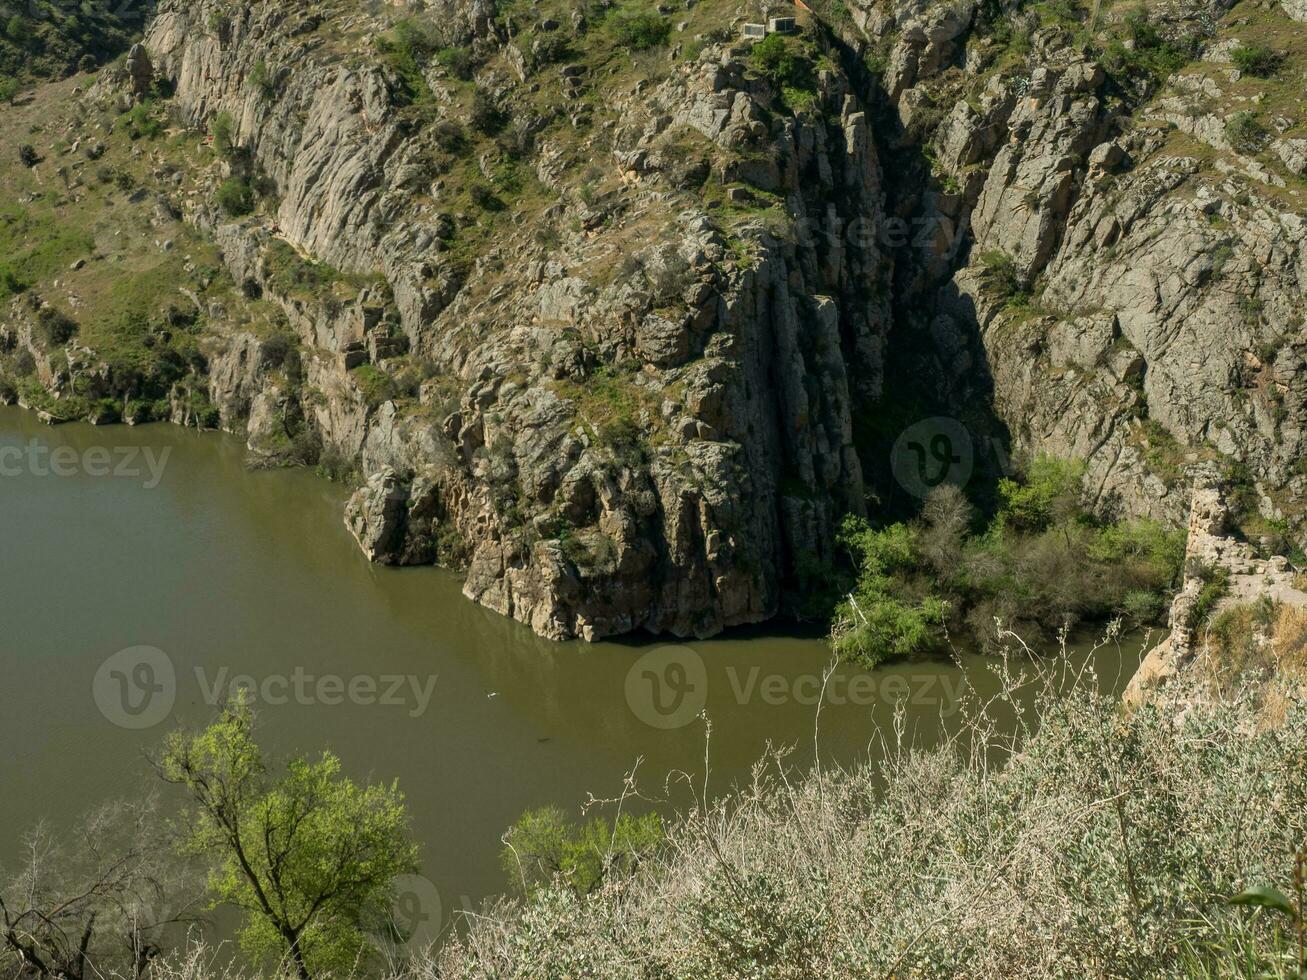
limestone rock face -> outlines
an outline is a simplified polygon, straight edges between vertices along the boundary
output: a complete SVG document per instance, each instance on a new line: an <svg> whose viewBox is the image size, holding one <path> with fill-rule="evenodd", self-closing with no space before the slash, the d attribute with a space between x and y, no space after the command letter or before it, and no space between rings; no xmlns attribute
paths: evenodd
<svg viewBox="0 0 1307 980"><path fill-rule="evenodd" d="M370 561L393 565L404 543L409 499L407 486L393 470L383 469L368 479L367 483L352 496L346 507L346 523Z"/></svg>
<svg viewBox="0 0 1307 980"><path fill-rule="evenodd" d="M378 51L395 11L361 5L163 0L142 44L89 95L117 108L148 91L172 90L172 120L226 144L177 164L152 154L136 202L178 215L215 244L239 292L268 322L237 318L201 343L210 406L261 462L297 461L361 482L346 519L370 559L391 564L447 561L467 569L466 594L550 637L597 637L639 630L698 637L784 612L809 575L837 557L836 532L845 514L899 517L906 509L889 450L903 430L928 415L958 421L975 442L977 478L994 479L1013 457L1043 452L1087 461L1086 496L1103 516L1146 516L1183 525L1195 470L1215 461L1240 475L1258 513L1307 543L1307 386L1302 115L1279 110L1229 63L1241 24L1225 0L1173 0L1148 6L1160 36L1191 43L1197 60L1164 82L1130 73L1018 1L850 0L846 17L809 32L819 51L809 92L770 81L736 37L674 31L654 71L587 60L585 14L543 24L529 6L445 0L424 4L434 43L462 53L413 73ZM33 337L39 311L15 300L10 345L32 355L41 384L100 403L110 387L88 350L47 351ZM235 179L259 190L257 215L235 219L217 206L218 187ZM1292 31L1297 0L1258 13ZM176 391L167 403L188 414L205 393ZM996 10L1011 21L1019 46L992 29ZM1262 129L1228 125L1252 105Z"/></svg>
<svg viewBox="0 0 1307 980"><path fill-rule="evenodd" d="M148 52L144 46L138 43L132 46L128 53L125 63L126 72L132 96L137 100L143 99L150 94L155 78L154 69Z"/></svg>
<svg viewBox="0 0 1307 980"><path fill-rule="evenodd" d="M1146 657L1123 697L1128 705L1137 705L1176 676L1195 655L1194 619L1206 577L1218 572L1228 577L1228 588L1211 613L1212 617L1227 609L1264 600L1300 608L1307 607L1307 594L1297 587L1297 573L1282 555L1263 560L1249 544L1230 535L1228 509L1221 489L1211 481L1197 485L1193 492L1186 553L1186 577L1172 605L1168 635Z"/></svg>
<svg viewBox="0 0 1307 980"><path fill-rule="evenodd" d="M211 397L233 430L246 412L252 449L267 453L284 444L274 427L310 433L330 457L357 461L366 482L348 504L347 523L372 561L395 564L452 559L467 565L466 595L551 637L598 637L638 630L700 636L775 616L800 563L830 561L843 514L864 512L869 491L854 440L854 414L882 396L892 262L882 250L883 200L880 158L866 104L840 70L821 73L813 112L795 115L727 46L713 45L660 80L609 90L603 127L577 114L561 134L537 119L531 167L553 205L506 223L469 266L451 255L449 241L474 232L474 221L444 202L435 161L450 152L441 126L415 125L386 69L374 60L333 58L315 26L282 4L263 1L232 10L214 0L163 2L145 43L185 119L206 130L225 112L237 143L278 195L276 223L232 222L205 200L190 201L188 219L213 235L245 293L277 304L301 342L303 384L293 405L276 371L261 369L254 341L232 337L216 352ZM433 19L482 63L477 84L507 102L558 69L538 68L510 43L493 3L448 0ZM734 186L733 198L799 227L801 234L775 233L764 219L725 227L698 194L708 175ZM285 266L310 261L376 284L348 297L288 288ZM933 65L965 24L949 20L933 33L923 60ZM583 188L578 176L597 161L621 179L598 194ZM433 375L399 396L391 389L402 368L419 362ZM583 65L561 69L566 92L587 86ZM387 22L363 11L354 25L381 32ZM439 102L455 90L434 73L428 80ZM260 91L246 82L259 63L269 83Z"/></svg>
<svg viewBox="0 0 1307 980"><path fill-rule="evenodd" d="M1307 0L1280 0L1281 5L1288 15L1298 21L1307 22Z"/></svg>
<svg viewBox="0 0 1307 980"><path fill-rule="evenodd" d="M952 38L954 61L930 72L919 59L932 15L920 3L898 0L887 4L857 3L854 20L864 34L889 48L886 94L909 133L930 147L928 171L949 190L923 190L915 178L889 188L897 212L954 235L953 248L896 251L898 337L913 333L927 340L898 373L924 377L943 414L992 414L994 436L1018 454L1043 452L1087 460L1086 494L1102 513L1186 521L1193 468L1222 457L1244 466L1264 517L1286 521L1299 542L1307 541L1307 481L1301 472L1307 409L1307 336L1302 315L1307 280L1306 207L1290 183L1300 171L1299 116L1287 112L1251 144L1236 146L1227 125L1246 99L1231 88L1240 75L1228 64L1240 20L1224 19L1230 4L1183 1L1148 8L1161 34L1194 43L1204 59L1133 101L1122 101L1117 79L1058 28L1035 28L1022 65L996 72L994 44L970 30ZM1004 7L1013 24L1034 23L1016 3ZM1301 28L1280 16L1285 38Z"/></svg>

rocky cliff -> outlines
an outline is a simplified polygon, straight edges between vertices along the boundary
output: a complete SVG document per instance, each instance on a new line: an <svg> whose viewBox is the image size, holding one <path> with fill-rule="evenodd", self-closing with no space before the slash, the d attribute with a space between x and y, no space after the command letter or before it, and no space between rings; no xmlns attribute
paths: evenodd
<svg viewBox="0 0 1307 980"><path fill-rule="evenodd" d="M1185 519L1189 469L1218 460L1243 482L1249 531L1303 541L1304 338L1302 300L1307 111L1299 84L1307 53L1290 20L1296 5L1180 1L1146 14L1124 5L908 0L814 4L798 35L762 58L739 34L763 10L712 0L661 14L633 5L447 0L400 9L303 0L245 5L164 0L138 51L81 98L65 132L84 139L93 111L164 112L180 135L153 150L138 208L151 201L220 256L222 268L189 285L199 317L197 349L154 396L178 422L202 416L246 436L257 459L320 461L362 476L345 518L369 559L393 565L445 561L467 567L467 595L556 639L646 630L698 636L777 615L832 556L840 518L881 508L894 489L888 446L903 425L929 414L958 416L985 449L979 481L1010 453L1047 452L1089 461L1087 493L1101 512ZM54 282L10 303L7 349L28 351L47 395L132 404L119 372L96 372L96 346L42 328L41 306L77 317ZM1275 69L1265 77L1237 68L1239 47L1270 50Z"/></svg>

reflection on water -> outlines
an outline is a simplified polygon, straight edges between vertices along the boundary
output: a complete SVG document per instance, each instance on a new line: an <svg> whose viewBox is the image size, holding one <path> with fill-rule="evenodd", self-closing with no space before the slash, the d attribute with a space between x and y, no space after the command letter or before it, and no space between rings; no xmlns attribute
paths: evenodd
<svg viewBox="0 0 1307 980"><path fill-rule="evenodd" d="M7 750L0 765L0 862L14 859L17 835L43 816L63 825L100 800L129 794L149 777L142 756L173 724L203 724L233 684L254 687L265 742L280 752L334 750L356 778L398 779L408 798L427 876L449 909L503 889L497 858L502 831L527 808L552 802L575 814L587 795L612 796L637 760L647 789L660 791L668 772L685 771L701 784L705 750L701 711L711 718L711 794L743 778L769 743L796 746L795 763L811 762L817 701L822 703L819 742L824 759L848 763L875 752L898 699L906 700L906 725L928 740L954 712L965 681L984 691L997 686L983 659L897 665L872 672L840 670L822 684L830 653L821 639L753 629L708 642L551 643L461 597L459 577L437 569L385 569L367 564L340 521L344 491L304 472L247 472L239 440L162 426L99 429L77 424L49 430L18 409L0 409L0 670L4 679L0 737ZM1119 689L1139 660L1137 643L1098 657L1105 683ZM116 461L137 450L139 473L114 475L99 465L101 447ZM33 461L33 445L63 461L58 473ZM145 449L165 465L153 487Z"/></svg>

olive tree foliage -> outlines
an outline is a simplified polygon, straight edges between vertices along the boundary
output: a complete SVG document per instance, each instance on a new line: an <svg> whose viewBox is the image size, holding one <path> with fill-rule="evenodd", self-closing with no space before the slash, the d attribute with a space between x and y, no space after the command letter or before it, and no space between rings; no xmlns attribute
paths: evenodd
<svg viewBox="0 0 1307 980"><path fill-rule="evenodd" d="M359 785L342 775L340 761L328 752L316 759L292 758L281 773L275 775L254 737L254 716L247 702L236 700L206 729L197 733L180 731L169 737L155 765L163 779L187 790L194 811L186 849L210 862L209 885L217 901L233 905L245 914L239 938L244 949L263 963L278 963L305 980L317 974L351 971L376 951L371 931L386 920L396 876L417 870L417 847L411 842L404 799L396 785Z"/></svg>
<svg viewBox="0 0 1307 980"><path fill-rule="evenodd" d="M8 976L81 980L104 976L140 978L167 945L167 928L195 921L202 893L187 885L188 869L174 858L153 798L140 801L108 804L97 809L63 839L43 822L22 837L19 865L0 883L0 968Z"/></svg>

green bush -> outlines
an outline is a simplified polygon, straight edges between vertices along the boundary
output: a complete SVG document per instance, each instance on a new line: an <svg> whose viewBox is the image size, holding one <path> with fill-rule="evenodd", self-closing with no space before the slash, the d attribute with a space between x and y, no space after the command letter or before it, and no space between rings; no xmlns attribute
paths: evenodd
<svg viewBox="0 0 1307 980"><path fill-rule="evenodd" d="M871 666L886 660L925 652L938 644L946 610L945 603L933 594L913 595L909 575L917 570L920 564L915 530L900 523L878 531L859 518L848 518L843 526L839 541L853 557L858 573L855 589L838 609L832 636L834 648L843 658Z"/></svg>
<svg viewBox="0 0 1307 980"><path fill-rule="evenodd" d="M276 73L271 70L264 59L260 58L253 65L248 78L249 84L264 98L271 98L276 92Z"/></svg>
<svg viewBox="0 0 1307 980"><path fill-rule="evenodd" d="M231 159L236 149L234 140L235 124L231 113L224 110L218 113L213 119L212 130L215 151L224 159Z"/></svg>
<svg viewBox="0 0 1307 980"><path fill-rule="evenodd" d="M396 22L389 35L379 38L376 43L378 50L397 77L402 98L410 103L426 103L433 97L423 72L440 48L439 32L433 22L418 18L405 18Z"/></svg>
<svg viewBox="0 0 1307 980"><path fill-rule="evenodd" d="M617 43L635 51L641 51L666 44L671 32L672 23L653 8L639 4L628 4L617 9L608 16L605 23L613 38Z"/></svg>
<svg viewBox="0 0 1307 980"><path fill-rule="evenodd" d="M42 307L37 316L37 333L39 338L47 348L62 347L78 333L78 324L63 313L52 307Z"/></svg>
<svg viewBox="0 0 1307 980"><path fill-rule="evenodd" d="M1243 73L1261 78L1267 78L1278 72L1284 60L1283 55L1263 45L1252 43L1239 45L1231 52L1231 59L1236 68Z"/></svg>
<svg viewBox="0 0 1307 980"><path fill-rule="evenodd" d="M396 397L396 392L394 382L390 375L373 365L368 364L353 368L351 374L367 405L374 409Z"/></svg>
<svg viewBox="0 0 1307 980"><path fill-rule="evenodd" d="M1198 597L1191 611L1189 625L1190 629L1199 627L1209 620L1220 602L1229 592L1229 571L1224 568L1217 568L1200 562L1196 567L1189 569L1190 573L1201 580L1202 584Z"/></svg>
<svg viewBox="0 0 1307 980"><path fill-rule="evenodd" d="M1008 306L1023 305L1029 301L1029 294L1012 257L1001 251L988 251L979 256L982 284Z"/></svg>
<svg viewBox="0 0 1307 980"><path fill-rule="evenodd" d="M506 122L506 117L500 107L486 91L478 89L474 95L469 117L469 122L474 130L491 135L500 131Z"/></svg>
<svg viewBox="0 0 1307 980"><path fill-rule="evenodd" d="M218 204L226 214L232 217L241 217L252 213L255 207L254 192L249 182L237 177L232 177L222 183L217 190L216 199Z"/></svg>
<svg viewBox="0 0 1307 980"><path fill-rule="evenodd" d="M1264 148L1269 134L1253 112L1240 111L1233 114L1226 124L1225 133L1227 139L1238 152L1248 154L1256 154Z"/></svg>
<svg viewBox="0 0 1307 980"><path fill-rule="evenodd" d="M1078 514L1081 483L1084 472L1084 464L1077 461L1063 460L1047 455L1039 455L1031 462L1022 480L1004 479L999 484L1001 503L999 518L1003 525L1027 532L1037 532L1045 530L1053 524L1066 521Z"/></svg>
<svg viewBox="0 0 1307 980"><path fill-rule="evenodd" d="M582 896L590 894L607 881L632 875L645 860L654 854L663 841L662 821L656 813L637 818L624 812L613 822L598 817L582 825L572 824L558 807L544 807L524 814L505 836L505 846L501 854L501 865L516 888L527 897L559 884Z"/></svg>
<svg viewBox="0 0 1307 980"><path fill-rule="evenodd" d="M755 44L750 54L750 64L754 71L768 79L788 107L793 111L798 112L810 109L817 99L815 67L804 43L798 39L774 34Z"/></svg>
<svg viewBox="0 0 1307 980"><path fill-rule="evenodd" d="M456 78L463 81L470 81L473 77L476 65L475 58L469 49L461 47L448 47L437 52L436 59L448 72Z"/></svg>
<svg viewBox="0 0 1307 980"><path fill-rule="evenodd" d="M1136 11L1128 15L1125 22L1125 37L1115 37L1107 44L1101 61L1108 72L1125 80L1139 82L1149 87L1154 87L1190 62L1197 54L1197 44L1194 38L1167 37L1145 11Z"/></svg>
<svg viewBox="0 0 1307 980"><path fill-rule="evenodd" d="M7 103L12 103L16 97L20 87L17 79L6 77L0 77L0 102Z"/></svg>
<svg viewBox="0 0 1307 980"><path fill-rule="evenodd" d="M0 261L0 301L25 291L30 285L9 262Z"/></svg>
<svg viewBox="0 0 1307 980"><path fill-rule="evenodd" d="M931 493L918 521L874 530L861 520L848 521L840 538L855 568L856 584L833 618L832 641L840 655L866 663L931 651L943 644L946 625L966 629L987 646L996 640L995 620L1032 641L1079 621L1125 616L1138 624L1163 622L1172 592L1180 586L1185 545L1184 534L1147 520L1103 525L1082 510L1079 500L1082 464L1042 456L1031 462L1022 478L1001 481L999 509L984 534L972 533L973 512L958 488L944 486Z"/></svg>
<svg viewBox="0 0 1307 980"><path fill-rule="evenodd" d="M146 104L137 104L123 116L128 134L132 140L143 139L154 140L163 132L164 126L162 122L154 116Z"/></svg>

